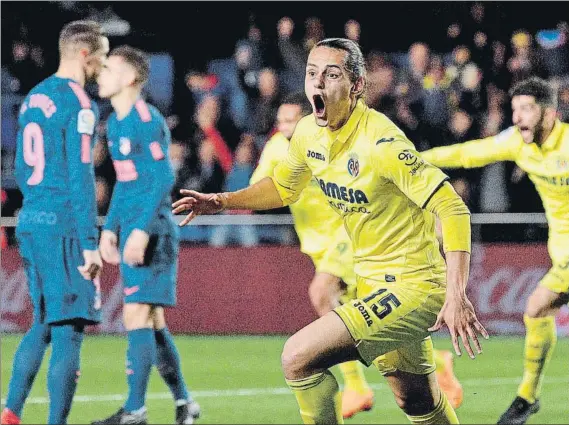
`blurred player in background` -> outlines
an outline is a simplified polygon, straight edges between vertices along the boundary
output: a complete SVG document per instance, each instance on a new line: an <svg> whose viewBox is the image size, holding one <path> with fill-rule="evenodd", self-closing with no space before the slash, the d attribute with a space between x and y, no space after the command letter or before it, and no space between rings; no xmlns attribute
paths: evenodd
<svg viewBox="0 0 569 425"><path fill-rule="evenodd" d="M524 319L526 327L526 339L524 359L524 374L515 399L499 420L498 424L524 424L531 415L539 410L539 399L543 377L557 340L555 318L561 307L569 301L569 125L557 119L557 94L550 84L540 78L530 78L515 85L511 91L513 115L512 120L514 125L495 136L451 146L432 149L422 154L425 159L436 166L450 168L468 168L481 167L497 161L515 161L518 166L527 173L534 184L542 200L549 226L548 250L552 260L552 266L528 299Z"/></svg>
<svg viewBox="0 0 569 425"><path fill-rule="evenodd" d="M336 308L299 331L286 342L282 356L282 365L287 382L297 400L304 423L343 423L338 383L328 368L347 361L359 360L370 366L373 362L386 377L398 404L413 424L441 424L458 423L457 416L436 381L431 333L447 323L456 352L460 354L459 335L470 357L475 358L469 339L482 351L475 332L487 335L466 295L470 254L470 213L441 171L420 158L413 145L389 119L366 106L362 99L366 83L365 61L357 44L347 39L324 39L310 51L305 76L305 92L313 107L313 114L300 120L290 142L287 157L275 167L274 175L240 191L220 194L204 194L187 190L180 191L187 196L173 204L173 212L192 211L179 225L184 225L198 215L215 213L225 209L271 209L294 203L312 178L316 178L330 205L342 217L353 246L358 298ZM440 253L434 230L435 216L441 219L447 267Z"/></svg>
<svg viewBox="0 0 569 425"><path fill-rule="evenodd" d="M59 35L60 64L57 72L34 87L24 100L20 110L17 143L16 172L17 183L24 197L23 206L18 216L17 236L34 310L33 325L23 338L15 355L6 404L0 419L1 424L19 424L24 404L40 366L47 346L51 343L52 349L48 372L48 389L50 402L48 424L66 424L80 373L80 353L85 325L100 323L101 302L98 277L103 264L97 248L98 237L94 172L92 157L94 134L98 119L98 110L83 89L86 82L96 77L108 52L108 40L97 23L88 21L74 21L64 26Z"/></svg>
<svg viewBox="0 0 569 425"><path fill-rule="evenodd" d="M100 97L110 99L114 110L107 122L109 151L113 160L117 178L105 225L101 235L100 250L104 260L112 264L119 264L124 287L124 302L123 317L128 336L127 373L129 392L126 402L117 412L108 418L93 423L104 424L118 423L141 424L147 423L145 400L150 371L155 363L162 377L170 388L176 402L176 424L191 424L200 415L199 405L191 399L182 375L179 355L173 339L166 326L164 307L175 306L178 244L178 231L169 208L174 177L168 155L171 134L164 118L157 109L147 104L141 97L141 91L149 76L149 64L146 54L129 46L122 46L111 51L98 80Z"/></svg>
<svg viewBox="0 0 569 425"><path fill-rule="evenodd" d="M319 316L323 316L340 305L356 298L356 281L352 245L343 224L341 217L331 208L321 205L327 201L316 179L311 179L297 201L289 206L294 219L295 229L299 238L301 251L311 257L316 271L309 288L309 295L312 304ZM251 185L272 175L277 164L286 158L290 142L295 128L300 119L312 112L312 108L305 94L301 92L287 96L279 108L277 118L277 133L266 143L257 167L251 179ZM374 402L373 392L366 381L361 364L357 361L341 363L339 367L344 378L344 390L342 394L342 413L344 418L349 418L361 411L370 410ZM437 367L437 377L453 408L458 408L462 402L463 396L462 387L453 372L452 352L435 350L435 359Z"/></svg>

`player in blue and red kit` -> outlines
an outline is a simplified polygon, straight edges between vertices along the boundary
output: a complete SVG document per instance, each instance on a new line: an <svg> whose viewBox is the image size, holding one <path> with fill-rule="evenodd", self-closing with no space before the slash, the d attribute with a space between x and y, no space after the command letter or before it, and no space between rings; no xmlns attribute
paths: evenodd
<svg viewBox="0 0 569 425"><path fill-rule="evenodd" d="M60 62L57 72L34 87L25 99L20 109L16 164L16 179L24 198L16 231L34 310L33 325L23 338L15 355L6 404L0 419L2 424L19 424L25 402L43 359L47 347L51 342L52 350L48 373L48 387L50 402L48 424L66 424L79 376L80 356L84 326L100 322L100 295L98 277L102 263L97 247L98 237L94 172L92 160L94 134L98 118L98 110L83 89L85 82L97 76L108 51L108 40L97 23L88 21L75 21L66 25L60 33L59 42Z"/></svg>
<svg viewBox="0 0 569 425"><path fill-rule="evenodd" d="M164 307L175 306L178 245L178 230L170 210L171 198L170 194L174 183L174 176L168 155L170 132L163 117L156 108L147 104L141 97L141 91L148 78L149 66L146 54L129 46L123 46L111 51L98 80L100 97L109 98L114 109L107 122L108 143L117 178L106 222L101 236L100 249L103 259L111 264L120 264L125 294L123 316L128 336L127 371L129 393L125 404L112 416L93 423L100 424L122 423L143 424L147 421L145 397L151 367L156 364L161 375L170 388L176 402L176 424L191 424L199 415L199 406L189 395L181 372L179 355L164 318Z"/></svg>

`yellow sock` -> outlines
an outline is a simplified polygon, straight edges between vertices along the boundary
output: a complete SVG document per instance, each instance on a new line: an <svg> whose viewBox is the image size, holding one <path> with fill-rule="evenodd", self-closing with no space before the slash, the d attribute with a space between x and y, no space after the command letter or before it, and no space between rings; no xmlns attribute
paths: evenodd
<svg viewBox="0 0 569 425"><path fill-rule="evenodd" d="M454 410L451 406L443 392L441 392L441 398L436 408L430 413L420 416L414 416L406 415L412 424L431 425L460 424Z"/></svg>
<svg viewBox="0 0 569 425"><path fill-rule="evenodd" d="M325 371L300 380L285 380L295 395L300 410L300 414L304 424L344 424L341 409L341 397L338 384L335 378L330 371Z"/></svg>
<svg viewBox="0 0 569 425"><path fill-rule="evenodd" d="M518 388L518 395L533 404L541 393L541 387L545 370L553 352L557 339L555 320L555 316L550 316L542 318L531 318L524 314L524 320L526 328L525 348L524 357L524 373L522 382Z"/></svg>
<svg viewBox="0 0 569 425"><path fill-rule="evenodd" d="M345 388L353 390L361 394L368 392L370 388L366 380L363 370L362 364L357 361L349 361L349 362L340 363L339 367L343 375Z"/></svg>

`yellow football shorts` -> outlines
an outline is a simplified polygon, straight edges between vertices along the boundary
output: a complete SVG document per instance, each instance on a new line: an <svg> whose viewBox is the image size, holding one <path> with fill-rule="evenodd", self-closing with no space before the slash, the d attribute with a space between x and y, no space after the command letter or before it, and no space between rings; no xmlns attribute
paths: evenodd
<svg viewBox="0 0 569 425"><path fill-rule="evenodd" d="M434 324L445 299L446 286L428 282L417 284L388 283L366 279L357 276L357 298L339 307L334 310L343 321L356 343L357 349L364 363L368 366L374 364L383 375L397 370L417 374L428 374L436 370L433 354L433 346L428 329Z"/></svg>
<svg viewBox="0 0 569 425"><path fill-rule="evenodd" d="M552 267L542 279L539 283L539 285L543 286L555 293L569 293L569 261L564 264L554 264Z"/></svg>

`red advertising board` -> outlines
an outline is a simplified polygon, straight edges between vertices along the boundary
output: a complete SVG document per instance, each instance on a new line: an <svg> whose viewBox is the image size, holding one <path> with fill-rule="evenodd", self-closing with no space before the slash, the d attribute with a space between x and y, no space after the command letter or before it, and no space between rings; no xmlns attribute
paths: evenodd
<svg viewBox="0 0 569 425"><path fill-rule="evenodd" d="M167 311L168 325L173 332L196 334L291 334L316 318L308 299L307 289L313 273L312 262L295 247L217 248L183 246L180 251L177 293L178 306ZM469 284L469 296L476 308L480 320L492 334L524 334L523 313L528 296L551 265L545 245L490 244L474 246L471 265L471 278ZM2 251L1 265L0 310L0 330L6 332L24 332L31 320L32 308L27 292L26 278L17 249L9 248ZM122 285L117 267L106 265L101 280L103 295L103 322L100 326L91 328L92 332L119 332L123 331L121 319ZM565 307L557 318L559 335L569 335L569 312Z"/></svg>

